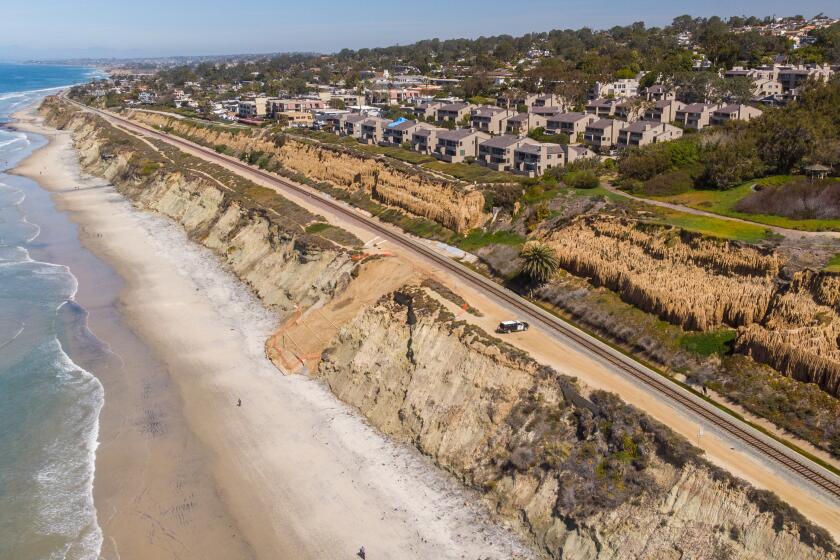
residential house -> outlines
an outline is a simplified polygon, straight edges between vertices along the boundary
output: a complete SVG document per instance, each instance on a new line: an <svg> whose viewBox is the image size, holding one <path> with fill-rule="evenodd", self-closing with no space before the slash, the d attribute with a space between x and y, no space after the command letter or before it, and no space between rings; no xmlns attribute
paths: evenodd
<svg viewBox="0 0 840 560"><path fill-rule="evenodd" d="M369 117L362 121L361 122L361 130L360 141L370 144L377 144L383 141L386 128L391 122L390 120L379 117Z"/></svg>
<svg viewBox="0 0 840 560"><path fill-rule="evenodd" d="M386 126L381 143L383 145L398 147L405 143L411 143L413 133L419 128L425 128L432 129L436 127L428 124L411 120L399 120L391 123Z"/></svg>
<svg viewBox="0 0 840 560"><path fill-rule="evenodd" d="M719 125L731 120L737 120L748 121L761 115L764 112L759 109L743 104L731 104L719 108L712 112L711 119L711 124Z"/></svg>
<svg viewBox="0 0 840 560"><path fill-rule="evenodd" d="M606 150L611 148L616 145L620 131L628 126L626 122L612 119L600 119L586 126L584 134L584 142L589 146L597 150Z"/></svg>
<svg viewBox="0 0 840 560"><path fill-rule="evenodd" d="M718 105L701 103L694 103L677 110L675 121L687 128L699 130L709 125L711 120L711 114L720 107Z"/></svg>
<svg viewBox="0 0 840 560"><path fill-rule="evenodd" d="M529 131L540 127L545 128L546 124L546 117L535 113L525 112L527 113L519 113L507 119L505 132L509 134L526 135Z"/></svg>
<svg viewBox="0 0 840 560"><path fill-rule="evenodd" d="M676 120L677 112L681 109L685 107L685 104L674 99L662 99L664 100L654 101L653 104L646 109L643 116L644 120L668 123Z"/></svg>
<svg viewBox="0 0 840 560"><path fill-rule="evenodd" d="M478 147L480 143L490 138L489 134L482 132L469 129L450 130L442 131L436 133L436 144L432 155L441 160L451 163L457 163L462 162L467 158L475 158L478 154Z"/></svg>
<svg viewBox="0 0 840 560"><path fill-rule="evenodd" d="M507 120L517 114L514 110L491 106L481 106L471 110L471 123L473 128L492 134L500 134L505 131Z"/></svg>
<svg viewBox="0 0 840 560"><path fill-rule="evenodd" d="M651 102L648 101L641 97L634 97L632 98L627 98L619 102L615 107L614 117L630 122L631 122L641 119L644 112Z"/></svg>
<svg viewBox="0 0 840 560"><path fill-rule="evenodd" d="M559 114L563 112L562 108L558 106L533 106L529 109L528 113L542 117L547 118Z"/></svg>
<svg viewBox="0 0 840 560"><path fill-rule="evenodd" d="M437 144L437 134L444 132L448 132L448 129L435 127L428 128L422 127L418 127L412 132L411 137L412 150L429 155L433 153Z"/></svg>
<svg viewBox="0 0 840 560"><path fill-rule="evenodd" d="M529 108L549 107L556 108L562 110L567 104L565 100L554 94L543 94L545 95L540 95L533 100L533 104Z"/></svg>
<svg viewBox="0 0 840 560"><path fill-rule="evenodd" d="M778 68L778 80L782 85L784 92L798 88L810 79L817 81L828 82L834 73L833 69L828 64L823 65L805 65L782 67Z"/></svg>
<svg viewBox="0 0 840 560"><path fill-rule="evenodd" d="M303 112L323 109L327 106L322 100L318 99L267 99L267 106L266 111L268 116L274 116L278 113L295 112Z"/></svg>
<svg viewBox="0 0 840 560"><path fill-rule="evenodd" d="M614 99L596 99L589 102L586 106L586 112L595 115L600 118L606 118L614 115L617 106L620 102L620 100Z"/></svg>
<svg viewBox="0 0 840 560"><path fill-rule="evenodd" d="M646 100L655 102L664 100L675 99L675 93L664 86L660 84L655 84L644 89L641 94Z"/></svg>
<svg viewBox="0 0 840 560"><path fill-rule="evenodd" d="M510 135L501 135L485 141L479 144L477 161L481 164L498 171L508 171L514 168L514 151L521 146L528 144L539 144L539 142L526 137L526 138Z"/></svg>
<svg viewBox="0 0 840 560"><path fill-rule="evenodd" d="M783 86L781 82L777 80L761 78L753 81L753 95L755 99L762 99L768 97L780 95L783 93Z"/></svg>
<svg viewBox="0 0 840 560"><path fill-rule="evenodd" d="M444 105L444 103L431 101L433 102L424 102L417 105L412 108L412 112L416 118L437 120L436 115L437 109Z"/></svg>
<svg viewBox="0 0 840 560"><path fill-rule="evenodd" d="M674 140L683 136L683 130L678 127L666 123L655 121L646 121L642 120L631 123L626 127L618 131L617 145L621 147L638 147L650 144Z"/></svg>
<svg viewBox="0 0 840 560"><path fill-rule="evenodd" d="M306 111L286 111L284 112L276 113L275 118L287 120L289 126L300 128L310 128L314 123L314 116L312 112Z"/></svg>
<svg viewBox="0 0 840 560"><path fill-rule="evenodd" d="M341 124L343 133L348 136L358 139L361 138L362 132L362 123L368 118L366 115L362 114L351 113L342 117Z"/></svg>
<svg viewBox="0 0 840 560"><path fill-rule="evenodd" d="M265 117L267 113L268 99L265 97L258 97L251 100L243 100L238 103L238 116L244 118Z"/></svg>
<svg viewBox="0 0 840 560"><path fill-rule="evenodd" d="M543 175L547 169L555 167L562 167L565 163L565 153L562 145L554 143L524 143L514 149L512 170L517 173L528 175L530 177L538 177Z"/></svg>
<svg viewBox="0 0 840 560"><path fill-rule="evenodd" d="M138 101L143 104L154 104L157 97L155 92L149 91L141 91L138 96Z"/></svg>
<svg viewBox="0 0 840 560"><path fill-rule="evenodd" d="M596 99L606 97L621 98L632 97L638 95L639 89L639 84L638 80L630 78L631 79L619 79L612 82L603 83L601 82L596 82L590 91L590 99Z"/></svg>
<svg viewBox="0 0 840 560"><path fill-rule="evenodd" d="M505 92L497 96L496 105L503 108L517 110L522 106L530 108L540 96L537 94L532 94L524 92Z"/></svg>
<svg viewBox="0 0 840 560"><path fill-rule="evenodd" d="M467 103L459 102L447 104L437 108L436 115L436 120L442 122L446 121L453 122L459 122L466 117L470 115L471 111L475 106Z"/></svg>
<svg viewBox="0 0 840 560"><path fill-rule="evenodd" d="M598 118L591 114L576 112L568 112L555 115L547 118L546 123L546 132L553 133L564 133L568 135L571 142L575 142L579 135L584 133L587 126Z"/></svg>

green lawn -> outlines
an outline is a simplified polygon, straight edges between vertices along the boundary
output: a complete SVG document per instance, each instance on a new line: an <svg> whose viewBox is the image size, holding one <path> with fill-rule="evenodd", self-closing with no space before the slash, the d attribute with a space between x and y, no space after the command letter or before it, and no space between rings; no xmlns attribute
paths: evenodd
<svg viewBox="0 0 840 560"><path fill-rule="evenodd" d="M729 349L729 343L735 340L737 332L733 329L722 329L714 331L691 333L684 334L680 339L680 345L688 351L704 356L710 356L714 354L724 355Z"/></svg>
<svg viewBox="0 0 840 560"><path fill-rule="evenodd" d="M422 164L424 168L439 172L469 182L492 183L502 183L521 182L528 178L504 172L498 172L474 163L473 164L461 163L450 163L438 161L433 161L428 163Z"/></svg>
<svg viewBox="0 0 840 560"><path fill-rule="evenodd" d="M831 272L835 273L840 272L840 253L837 253L830 259L826 265L823 270L827 272Z"/></svg>
<svg viewBox="0 0 840 560"><path fill-rule="evenodd" d="M742 223L721 219L690 214L667 209L650 207L654 217L653 221L664 224L676 226L687 230L711 236L732 240L737 240L751 243L755 243L766 239L770 232L762 226Z"/></svg>
<svg viewBox="0 0 840 560"><path fill-rule="evenodd" d="M715 190L693 190L682 194L649 198L683 205L693 208L762 224L804 231L840 231L840 219L811 219L799 220L780 216L759 214L751 214L739 212L734 209L736 203L751 193L753 185L757 184L770 186L784 184L796 178L792 176L770 176L761 179L749 181L741 185L725 191Z"/></svg>
<svg viewBox="0 0 840 560"><path fill-rule="evenodd" d="M510 232L500 232L490 233L475 229L469 232L467 236L457 241L456 245L465 251L470 252L480 248L491 244L508 245L519 245L527 241L523 236Z"/></svg>

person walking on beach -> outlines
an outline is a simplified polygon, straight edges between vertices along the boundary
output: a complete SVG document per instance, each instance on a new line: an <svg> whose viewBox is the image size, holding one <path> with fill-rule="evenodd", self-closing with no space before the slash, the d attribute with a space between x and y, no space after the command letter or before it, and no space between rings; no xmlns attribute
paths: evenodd
<svg viewBox="0 0 840 560"><path fill-rule="evenodd" d="M365 560L366 558L366 554L364 546L362 546L357 554L362 560Z"/></svg>
<svg viewBox="0 0 840 560"><path fill-rule="evenodd" d="M237 403L237 407L241 407L242 402L241 399L238 399Z"/></svg>

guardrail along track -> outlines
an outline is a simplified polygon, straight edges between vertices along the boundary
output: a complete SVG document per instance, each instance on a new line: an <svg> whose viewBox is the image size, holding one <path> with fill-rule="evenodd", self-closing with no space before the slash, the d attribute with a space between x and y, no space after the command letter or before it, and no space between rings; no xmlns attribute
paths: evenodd
<svg viewBox="0 0 840 560"><path fill-rule="evenodd" d="M704 402L687 391L566 322L485 277L438 253L404 233L358 213L353 208L340 203L316 191L292 183L279 176L251 166L229 156L222 155L208 148L176 136L165 134L104 111L88 107L68 99L66 100L84 110L93 112L144 135L201 152L211 159L233 166L315 200L320 204L351 219L376 232L384 238L418 253L481 290L489 293L550 331L560 334L619 371L646 385L767 457L814 484L835 498L840 499L840 485L818 469L822 467L808 465L807 459L792 455L794 451L785 452L758 435L756 431Z"/></svg>

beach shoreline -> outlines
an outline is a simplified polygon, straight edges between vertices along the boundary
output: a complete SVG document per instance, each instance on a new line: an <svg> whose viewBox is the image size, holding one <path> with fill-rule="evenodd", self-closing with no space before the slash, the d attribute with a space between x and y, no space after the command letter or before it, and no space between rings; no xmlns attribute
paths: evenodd
<svg viewBox="0 0 840 560"><path fill-rule="evenodd" d="M51 192L56 206L76 223L82 244L117 273L119 284L115 302L102 301L110 290L100 290L80 269L78 299L90 312L90 330L123 353L123 363L135 366L102 380L107 393L101 418L94 495L105 539L104 558L284 558L350 557L363 545L373 558L508 558L529 555L512 531L493 522L479 500L411 447L390 442L334 397L322 384L308 379L281 376L264 355L264 343L276 325L276 319L205 249L188 242L182 229L162 217L137 210L104 182L79 177L69 134L43 128L32 113L20 116L19 128L45 136L50 142L13 171L34 179ZM109 326L123 320L136 341L118 341ZM152 349L153 357L141 356L143 347Z"/></svg>

